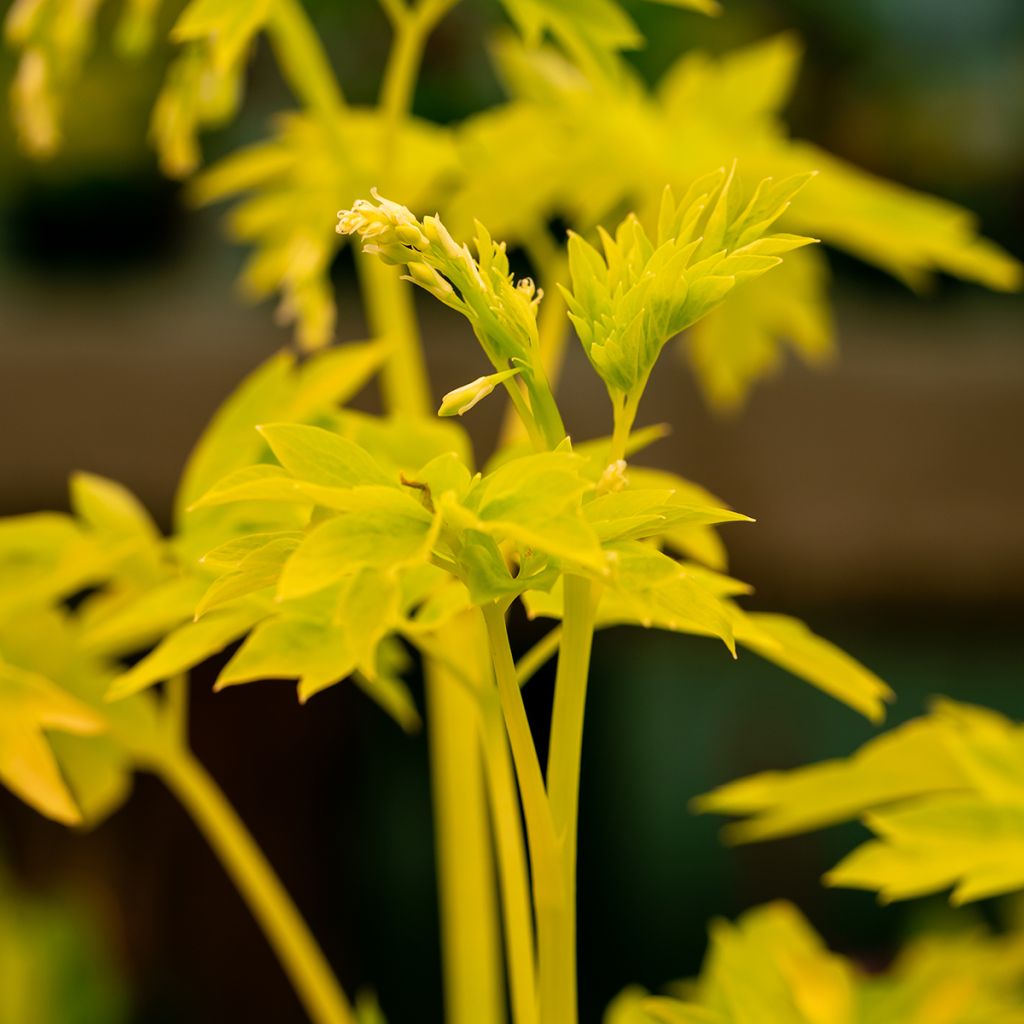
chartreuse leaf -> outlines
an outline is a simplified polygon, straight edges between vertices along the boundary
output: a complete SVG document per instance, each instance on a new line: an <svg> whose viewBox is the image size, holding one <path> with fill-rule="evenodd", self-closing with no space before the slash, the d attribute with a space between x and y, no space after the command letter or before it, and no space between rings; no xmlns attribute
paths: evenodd
<svg viewBox="0 0 1024 1024"><path fill-rule="evenodd" d="M18 0L8 8L4 24L6 41L22 53L11 89L12 106L19 143L31 155L41 158L52 156L61 143L67 98L79 78L85 58L91 48L98 4L79 4L72 0Z"/></svg>
<svg viewBox="0 0 1024 1024"><path fill-rule="evenodd" d="M0 780L18 796L46 816L66 824L78 824L83 818L69 790L44 731L52 730L92 735L105 731L106 725L102 717L83 703L73 698L45 677L0 661Z"/></svg>
<svg viewBox="0 0 1024 1024"><path fill-rule="evenodd" d="M545 35L550 34L570 56L584 67L605 70L612 68L611 57L618 51L637 48L643 44L643 36L616 0L508 0L502 0L509 15L530 46L537 46ZM659 3L713 15L721 12L717 0L654 0Z"/></svg>
<svg viewBox="0 0 1024 1024"><path fill-rule="evenodd" d="M278 596L283 599L294 598L314 593L363 568L392 569L429 558L433 532L433 518L417 501L401 491L387 487L356 487L349 492L351 500L348 510L313 527L300 546L285 563L278 586Z"/></svg>
<svg viewBox="0 0 1024 1024"><path fill-rule="evenodd" d="M180 526L190 533L198 532L212 519L220 526L224 513L185 516L186 510L232 471L248 468L259 461L266 444L254 429L257 425L283 421L300 423L325 414L357 393L386 356L386 347L376 343L355 343L322 352L300 364L291 353L283 351L271 357L252 373L218 410L190 456L181 481L176 499L176 518ZM214 540L196 554L212 547Z"/></svg>
<svg viewBox="0 0 1024 1024"><path fill-rule="evenodd" d="M110 814L128 796L133 768L166 744L170 735L150 695L142 695L112 708L104 704L103 695L114 672L111 666L82 647L78 623L73 616L53 609L28 609L0 622L0 703L9 702L0 715L0 772L12 789L42 811L63 821L93 824Z"/></svg>
<svg viewBox="0 0 1024 1024"><path fill-rule="evenodd" d="M460 170L451 130L410 116L396 123L375 109L346 109L343 117L326 118L312 114L289 114L276 119L273 136L228 156L199 177L191 188L195 201L206 203L239 197L227 220L231 234L255 250L243 271L241 285L248 296L259 299L281 290L280 318L296 324L299 345L308 352L319 349L332 339L337 311L328 268L341 241L332 228L333 212L355 201L380 174L379 155L386 146L392 150L387 176L391 187L414 207L436 208ZM300 58L293 62L301 75L310 62ZM283 36L275 40L280 55Z"/></svg>
<svg viewBox="0 0 1024 1024"><path fill-rule="evenodd" d="M5 585L0 590L0 618L9 613L26 607L43 606L103 580L110 572L110 559L97 542L71 517L55 513L35 513L0 519L0 577Z"/></svg>
<svg viewBox="0 0 1024 1024"><path fill-rule="evenodd" d="M195 616L196 620L212 609L267 588L275 586L285 563L301 544L302 536L289 535L285 537L272 539L250 553L239 562L238 566L213 582L195 606Z"/></svg>
<svg viewBox="0 0 1024 1024"><path fill-rule="evenodd" d="M655 237L651 240L638 219L631 215L619 225L614 238L602 232L603 255L577 234L568 242L572 290L564 290L573 322L587 355L616 401L621 397L635 404L665 343L715 308L736 284L760 275L781 263L781 255L814 240L788 235L766 233L809 178L800 174L779 183L765 178L748 199L740 199L734 168L695 181L679 203L667 189L661 204Z"/></svg>
<svg viewBox="0 0 1024 1024"><path fill-rule="evenodd" d="M148 588L108 588L87 599L80 608L79 618L83 648L93 653L109 657L126 655L143 649L159 640L168 632L192 617L196 603L204 591L203 581L192 576L173 576Z"/></svg>
<svg viewBox="0 0 1024 1024"><path fill-rule="evenodd" d="M170 177L183 178L194 172L201 162L198 135L201 129L216 126L229 120L237 111L242 95L242 65L240 59L227 66L217 57L213 49L202 42L188 43L169 66L162 88L153 107L150 126L150 136L157 151L161 170Z"/></svg>
<svg viewBox="0 0 1024 1024"><path fill-rule="evenodd" d="M883 718L885 701L892 699L892 691L874 674L832 644L811 632L804 624L790 617L746 612L732 599L749 592L747 585L699 565L679 563L650 543L618 539L606 545L609 569L595 618L599 627L627 624L721 638L734 654L736 644L748 648L877 722ZM528 615L559 618L562 612L562 587L547 585L533 589L521 586Z"/></svg>
<svg viewBox="0 0 1024 1024"><path fill-rule="evenodd" d="M507 462L475 483L467 494L463 508L473 516L469 524L472 528L497 540L511 540L528 549L533 549L597 573L604 573L605 560L596 534L583 518L581 501L583 494L592 489L592 485L582 474L584 461L566 450L530 455Z"/></svg>
<svg viewBox="0 0 1024 1024"><path fill-rule="evenodd" d="M699 978L669 986L677 997L652 997L639 987L628 988L613 1002L604 1018L605 1024L760 1024L904 1024L1021 1024L1020 988L1024 945L1019 931L993 937L975 925L929 932L910 939L886 970L866 972L854 961L829 951L794 906L780 901L747 911L733 924L718 920L711 925L709 948Z"/></svg>
<svg viewBox="0 0 1024 1024"><path fill-rule="evenodd" d="M229 0L191 0L180 14L171 31L171 40L179 43L208 39L213 68L222 72L232 67L243 55L253 37L262 27L270 11L273 0L256 0L240 5Z"/></svg>
<svg viewBox="0 0 1024 1024"><path fill-rule="evenodd" d="M152 652L112 681L107 696L110 701L120 700L188 670L237 640L266 615L265 607L258 604L248 603L211 612L198 621L186 623L168 634Z"/></svg>
<svg viewBox="0 0 1024 1024"><path fill-rule="evenodd" d="M736 624L737 639L744 645L793 674L805 679L877 723L884 719L884 702L894 699L893 691L878 677L834 645L813 633L799 620L787 616L747 612Z"/></svg>
<svg viewBox="0 0 1024 1024"><path fill-rule="evenodd" d="M348 439L321 428L296 424L283 423L260 426L258 430L279 462L290 475L296 479L327 487L348 488L362 485L397 486L398 482L384 473L368 452Z"/></svg>
<svg viewBox="0 0 1024 1024"><path fill-rule="evenodd" d="M217 689L241 683L274 678L298 679L300 700L304 701L314 694L349 675L356 667L357 660L348 633L316 622L274 617L258 624L219 675L216 684Z"/></svg>
<svg viewBox="0 0 1024 1024"><path fill-rule="evenodd" d="M1024 841L1024 728L992 712L943 700L929 716L912 722L870 743L848 761L834 761L785 773L768 773L728 785L698 800L698 809L753 816L730 829L740 841L792 833L851 818L861 818L876 835L825 877L830 884L877 890L885 900L909 898L954 886L952 902L960 903L1024 888L1021 852Z"/></svg>
<svg viewBox="0 0 1024 1024"><path fill-rule="evenodd" d="M708 526L689 523L675 525L662 531L659 536L667 547L714 569L723 570L727 567L728 558L725 547L716 531ZM704 488L673 473L630 464L627 475L628 487L640 489L667 489L673 491L673 499L684 505L709 507L728 510L729 506Z"/></svg>

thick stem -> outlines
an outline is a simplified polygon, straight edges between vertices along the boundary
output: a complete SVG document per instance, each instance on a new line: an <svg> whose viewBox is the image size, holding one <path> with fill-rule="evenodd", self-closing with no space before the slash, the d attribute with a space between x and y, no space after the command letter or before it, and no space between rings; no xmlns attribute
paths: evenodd
<svg viewBox="0 0 1024 1024"><path fill-rule="evenodd" d="M311 1020L317 1024L356 1024L355 1015L317 944L275 873L218 786L190 752L176 751L160 758L154 768L192 817L211 845L260 925L293 984Z"/></svg>
<svg viewBox="0 0 1024 1024"><path fill-rule="evenodd" d="M579 793L584 716L594 623L593 585L584 578L568 575L564 579L563 631L556 678L547 774L547 786L554 825L558 839L566 894L565 911L553 924L560 944L565 946L560 995L563 1006L572 1008L572 1015L558 1018L569 1024L574 1024L576 1017L576 872Z"/></svg>
<svg viewBox="0 0 1024 1024"><path fill-rule="evenodd" d="M485 690L481 693L482 731L489 796L501 887L505 937L505 946L513 1020L517 1024L539 1024L536 979L536 954L529 875L524 839L521 809L507 737L500 706L493 693ZM477 619L473 637L480 677L490 681L492 673L486 638Z"/></svg>
<svg viewBox="0 0 1024 1024"><path fill-rule="evenodd" d="M446 1019L453 1024L477 1024L482 1021L501 1021L504 1011L498 934L496 926L494 859L487 828L487 813L477 699L437 659L425 662L428 727L430 731L431 774L435 820L446 1008ZM449 639L456 644L466 642L458 630Z"/></svg>
<svg viewBox="0 0 1024 1024"><path fill-rule="evenodd" d="M306 12L299 0L275 0L266 29L282 74L289 86L305 107L332 122L345 111L345 101L336 77L323 49L319 36L310 23Z"/></svg>
<svg viewBox="0 0 1024 1024"><path fill-rule="evenodd" d="M509 645L503 610L496 604L482 606L498 688L501 707L510 744L523 807L532 869L532 886L537 928L540 1021L544 1024L572 1024L576 1020L575 953L567 943L566 921L574 915L548 800Z"/></svg>
<svg viewBox="0 0 1024 1024"><path fill-rule="evenodd" d="M428 709L427 724L435 805L435 827L447 1018L449 1024L472 1024L503 1019L503 987L500 968L497 894L493 879L493 853L489 844L490 826L484 801L479 709L462 684L441 662L425 658ZM356 253L368 321L374 334L386 339L391 348L382 372L383 399L389 412L421 417L431 414L431 394L412 298L412 288L400 280L399 270L363 253ZM457 651L461 641L456 637L449 646Z"/></svg>

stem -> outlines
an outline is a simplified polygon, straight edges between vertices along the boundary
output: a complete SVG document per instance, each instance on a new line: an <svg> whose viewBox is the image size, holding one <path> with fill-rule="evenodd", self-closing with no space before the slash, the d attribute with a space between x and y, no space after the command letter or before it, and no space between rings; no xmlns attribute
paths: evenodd
<svg viewBox="0 0 1024 1024"><path fill-rule="evenodd" d="M504 1014L498 935L493 923L496 913L485 911L494 903L495 883L492 851L486 824L487 813L478 726L479 714L477 698L456 681L441 662L429 659L425 664L427 717L430 729L431 773L437 841L438 875L447 1020L459 1024L475 1024L482 1021L500 1021ZM449 639L465 644L461 630Z"/></svg>
<svg viewBox="0 0 1024 1024"><path fill-rule="evenodd" d="M538 364L547 379L550 393L556 389L563 365L567 333L566 306L564 298L556 283L567 276L567 260L559 251L547 230L541 227L530 233L525 242L525 248L539 283L544 290L544 298L540 305L538 318L539 356ZM508 409L503 423L501 436L502 444L507 445L519 440L523 434L522 423Z"/></svg>
<svg viewBox="0 0 1024 1024"><path fill-rule="evenodd" d="M272 6L267 31L283 76L292 90L304 105L332 123L345 109L344 97L330 63L323 49L319 36L312 26L300 0L276 0Z"/></svg>
<svg viewBox="0 0 1024 1024"><path fill-rule="evenodd" d="M571 1024L576 1018L574 971L571 985L566 984L566 973L575 963L574 953L565 946L565 920L575 913L569 907L570 896L555 834L551 810L523 702L509 645L503 610L494 603L481 606L496 676L500 701L521 796L531 862L534 906L537 919L540 1017L543 1024Z"/></svg>
<svg viewBox="0 0 1024 1024"><path fill-rule="evenodd" d="M576 1017L576 864L580 775L583 729L590 656L593 636L595 604L591 582L581 577L566 575L564 579L563 631L556 677L547 774L547 785L554 824L558 838L567 893L565 912L553 922L563 958L559 980L562 987L558 994L564 1014L559 1020L574 1024Z"/></svg>
<svg viewBox="0 0 1024 1024"><path fill-rule="evenodd" d="M302 918L258 846L212 778L189 751L175 751L160 758L153 767L192 817L211 845L260 925L288 975L311 1020L319 1024L356 1024L356 1018L329 966Z"/></svg>
<svg viewBox="0 0 1024 1024"><path fill-rule="evenodd" d="M427 39L437 24L459 0L423 0L414 10L401 9L395 4L389 4L386 9L395 27L395 35L382 84L379 105L385 116L385 137L393 136L401 119L409 110Z"/></svg>
<svg viewBox="0 0 1024 1024"><path fill-rule="evenodd" d="M488 786L499 872L504 919L506 955L513 1019L516 1024L539 1024L536 984L536 953L528 868L524 843L522 817L508 741L499 704L490 693L481 693L482 733ZM485 637L480 637L483 643L481 668L488 678L491 673Z"/></svg>
<svg viewBox="0 0 1024 1024"><path fill-rule="evenodd" d="M524 807L528 838L534 870L534 889L539 888L547 900L557 893L559 886L553 874L548 871L555 842L552 818L537 753L517 680L502 609L495 602L480 606L487 629L489 646L496 677L501 707L510 743L515 770Z"/></svg>
<svg viewBox="0 0 1024 1024"><path fill-rule="evenodd" d="M630 435L637 412L639 401L639 396L623 395L620 401L613 401L614 424L609 461L613 462L625 459Z"/></svg>

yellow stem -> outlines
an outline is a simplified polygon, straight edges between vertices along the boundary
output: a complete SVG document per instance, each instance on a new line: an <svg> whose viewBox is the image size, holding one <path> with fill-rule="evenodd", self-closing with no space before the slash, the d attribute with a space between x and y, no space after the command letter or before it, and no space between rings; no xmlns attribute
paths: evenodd
<svg viewBox="0 0 1024 1024"><path fill-rule="evenodd" d="M289 86L306 107L329 121L334 121L345 109L344 96L317 33L310 23L307 13L299 0L274 0L267 26L267 32L282 74Z"/></svg>
<svg viewBox="0 0 1024 1024"><path fill-rule="evenodd" d="M190 814L213 848L261 927L293 984L311 1021L317 1024L356 1024L355 1015L316 942L272 868L228 801L215 782L190 752L178 750L160 757L153 767Z"/></svg>
<svg viewBox="0 0 1024 1024"><path fill-rule="evenodd" d="M563 627L556 678L547 774L547 786L554 825L558 839L567 894L565 912L554 923L562 958L558 977L561 987L557 995L561 1015L558 1019L566 1024L574 1024L577 1018L576 947L576 869L579 793L584 717L595 611L593 586L589 580L568 574L563 581L565 595L564 600Z"/></svg>
<svg viewBox="0 0 1024 1024"><path fill-rule="evenodd" d="M430 740L435 826L437 833L438 876L447 1020L453 1024L476 1024L504 1019L499 945L496 918L493 854L489 841L477 698L451 676L446 666L435 659L425 662L427 711ZM448 639L464 645L461 629Z"/></svg>
<svg viewBox="0 0 1024 1024"><path fill-rule="evenodd" d="M569 894L549 803L531 731L523 702L509 645L503 610L496 603L481 606L486 627L502 710L521 796L532 869L532 889L537 928L540 1021L544 1024L572 1024L576 1014L574 976L571 985L564 972L575 964L574 952L566 946L566 921L576 913L569 905Z"/></svg>
<svg viewBox="0 0 1024 1024"><path fill-rule="evenodd" d="M508 742L500 706L489 686L481 691L482 733L488 788L500 880L505 936L505 948L513 1019L516 1024L539 1024L536 984L536 954L528 867L524 842L522 818ZM492 671L486 636L480 629L480 620L474 618L471 636L480 678L491 682Z"/></svg>

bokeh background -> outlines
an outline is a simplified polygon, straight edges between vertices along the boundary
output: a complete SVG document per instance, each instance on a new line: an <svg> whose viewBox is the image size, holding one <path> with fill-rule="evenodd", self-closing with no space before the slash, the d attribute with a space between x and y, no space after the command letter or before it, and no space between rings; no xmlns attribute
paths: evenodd
<svg viewBox="0 0 1024 1024"><path fill-rule="evenodd" d="M675 431L650 457L706 485L759 522L727 530L735 575L758 583L754 606L797 614L881 673L899 693L891 723L916 715L937 692L1024 716L1024 529L1024 301L944 279L924 298L860 264L832 255L841 359L824 374L795 364L756 391L742 414L723 420L709 414L681 360L661 374L642 412L646 422L671 420ZM160 177L144 135L166 54L127 66L101 47L79 91L65 153L42 167L15 153L6 117L0 127L0 514L66 507L66 476L81 467L127 483L166 524L174 483L191 445L217 404L248 370L288 340L267 306L243 307L233 285L242 254L222 237L219 211L187 211L179 187ZM618 630L598 638L584 752L580 894L583 1021L597 1021L608 998L630 981L654 986L699 968L707 919L781 896L795 899L835 947L881 965L909 927L944 912L939 902L880 908L870 895L824 891L817 879L852 844L854 828L732 851L718 843L716 822L688 814L689 797L743 773L849 753L873 732L851 712L748 655L735 663L712 642ZM407 737L351 687L337 687L300 709L290 686L269 684L209 694L214 666L194 679L193 743L279 869L350 989L373 982L392 1021L439 1022L441 997L426 740ZM69 834L0 793L0 981L34 935L50 962L35 964L66 1021L84 1024L302 1020L301 1012L254 923L193 826L157 783L142 777L130 805L92 834ZM720 50L792 28L804 39L808 56L789 115L794 131L873 171L961 202L979 213L985 232L1021 257L1024 234L1024 5L1014 0L729 0L727 17L712 22L647 4L630 8L652 42L634 61L653 78L687 46ZM500 18L496 5L473 0L447 18L429 48L416 112L448 122L500 97L482 42ZM387 49L386 25L372 0L309 3L352 99L370 99ZM207 139L209 157L258 136L289 99L266 52L256 53L241 119ZM473 349L454 317L424 306L436 391L462 383ZM566 419L580 436L601 430L605 398L575 353ZM343 338L364 335L345 255L337 263ZM542 673L527 692L541 734L552 678ZM476 422L485 448L497 427L486 406ZM534 640L537 627L518 623L518 643ZM14 65L9 54L0 63L4 89Z"/></svg>

